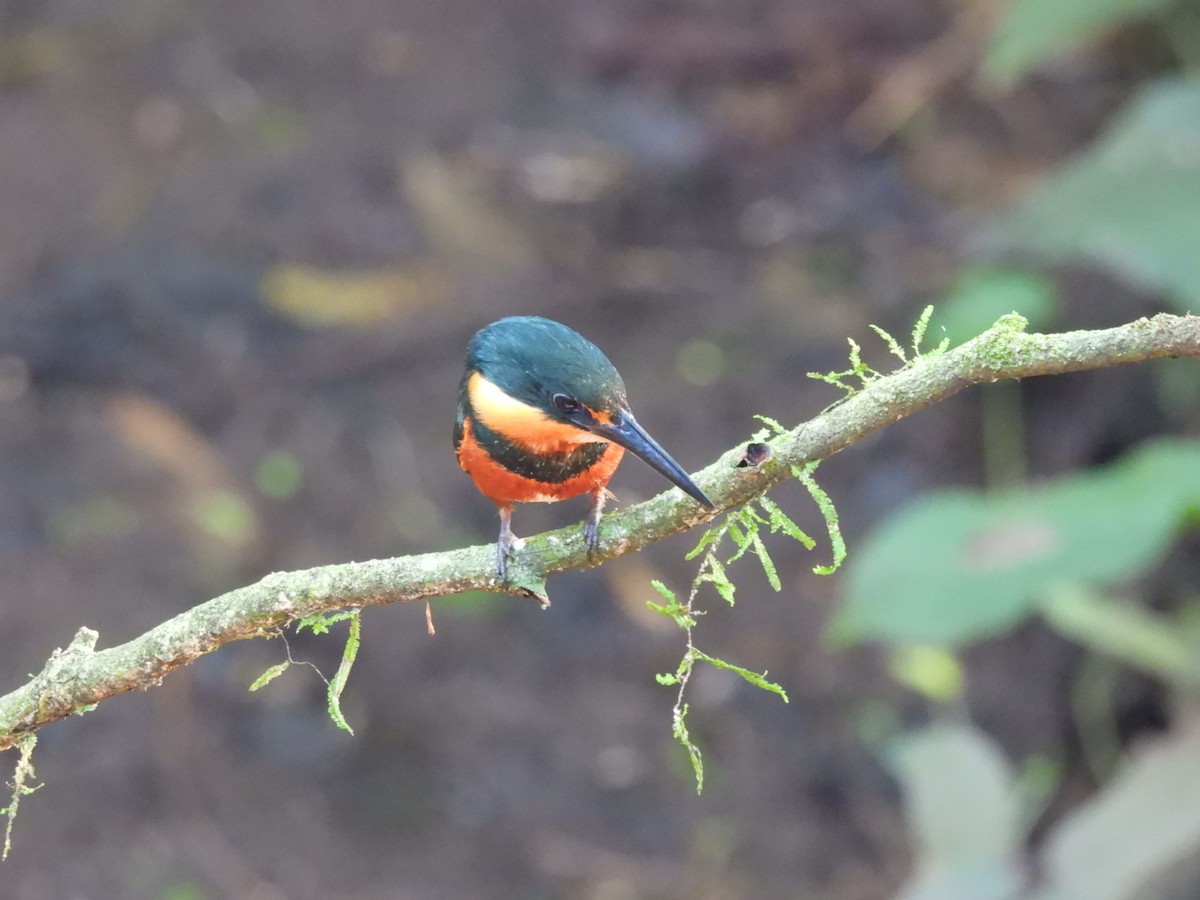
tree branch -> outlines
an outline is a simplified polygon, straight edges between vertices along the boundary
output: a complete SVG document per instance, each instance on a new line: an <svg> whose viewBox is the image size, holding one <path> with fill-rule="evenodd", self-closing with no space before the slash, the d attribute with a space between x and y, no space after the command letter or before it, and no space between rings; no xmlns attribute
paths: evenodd
<svg viewBox="0 0 1200 900"><path fill-rule="evenodd" d="M717 506L707 511L675 489L626 510L606 515L601 524L602 550L589 559L578 525L532 537L510 565L507 585L496 582L494 545L269 575L257 583L230 592L180 614L127 643L97 652L97 633L83 627L65 650L55 651L41 672L24 686L0 698L0 751L15 746L22 736L117 694L156 686L168 673L232 641L274 635L284 624L310 613L445 596L476 588L535 598L547 604L544 578L553 573L599 564L703 523L760 495L790 475L792 465L825 458L882 428L976 383L1092 369L1165 357L1200 356L1200 317L1161 315L1109 329L1048 335L1024 333L1025 321L1013 313L980 336L948 352L926 356L892 374L881 377L813 419L772 440L773 458L756 468L736 468L745 447L732 448L695 477Z"/></svg>

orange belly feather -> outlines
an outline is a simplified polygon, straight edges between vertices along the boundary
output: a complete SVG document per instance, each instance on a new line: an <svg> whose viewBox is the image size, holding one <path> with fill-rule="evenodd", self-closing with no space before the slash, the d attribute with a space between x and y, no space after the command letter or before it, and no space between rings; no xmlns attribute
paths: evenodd
<svg viewBox="0 0 1200 900"><path fill-rule="evenodd" d="M611 479L624 454L624 447L611 443L594 466L563 482L553 483L543 482L520 475L495 462L473 437L471 420L468 416L463 422L463 436L457 452L460 467L469 474L480 491L500 507L508 507L515 502L552 502L603 489Z"/></svg>

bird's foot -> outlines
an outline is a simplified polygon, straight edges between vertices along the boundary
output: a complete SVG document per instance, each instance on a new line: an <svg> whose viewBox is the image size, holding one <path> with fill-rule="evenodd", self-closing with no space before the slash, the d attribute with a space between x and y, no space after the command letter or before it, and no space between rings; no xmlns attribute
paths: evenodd
<svg viewBox="0 0 1200 900"><path fill-rule="evenodd" d="M590 558L600 551L599 520L588 519L585 523L584 528L584 535L588 558Z"/></svg>
<svg viewBox="0 0 1200 900"><path fill-rule="evenodd" d="M507 571L508 561L513 555L521 550L525 543L524 539L518 537L509 532L506 534L502 534L497 546L496 572L498 579L502 582L507 581Z"/></svg>
<svg viewBox="0 0 1200 900"><path fill-rule="evenodd" d="M592 493L592 501L584 527L584 536L588 559L596 555L600 549L600 543L599 526L605 502L609 495L606 489L602 487Z"/></svg>

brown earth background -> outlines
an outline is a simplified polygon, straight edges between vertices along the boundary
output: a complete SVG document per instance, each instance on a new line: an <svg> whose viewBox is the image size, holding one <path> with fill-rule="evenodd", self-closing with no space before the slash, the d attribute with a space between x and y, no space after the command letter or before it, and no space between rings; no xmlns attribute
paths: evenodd
<svg viewBox="0 0 1200 900"><path fill-rule="evenodd" d="M961 267L985 252L987 217L1093 136L1154 57L1118 43L1007 92L988 91L974 78L982 41L951 4L909 0L638 2L631 0L162 0L0 1L0 691L13 688L86 623L110 646L216 594L274 571L493 541L495 512L456 467L449 440L463 348L474 330L501 315L536 312L563 320L598 342L622 371L640 421L692 471L755 430L754 412L794 424L838 396L805 373L844 367L847 335L888 365L867 323L904 331ZM344 704L355 738L328 722L320 678L301 666L254 695L246 686L288 652L278 639L228 647L140 694L44 730L35 760L44 788L22 804L12 858L0 866L2 900L272 900L888 898L913 865L896 786L861 732L869 720L922 721L925 703L889 679L874 648L831 648L822 639L840 584L810 572L830 552L776 548L785 590L773 593L753 563L736 570L738 606L711 603L699 637L706 650L772 676L791 694L788 706L720 671L699 672L691 699L693 729L707 753L708 787L699 798L669 730L673 693L653 679L678 663L682 635L646 609L650 578L687 584L686 536L609 565L552 579L550 611L503 596L440 600L432 639L417 604L370 610ZM971 392L888 429L821 468L851 546L892 508L932 486L981 482L978 394ZM1147 371L1126 369L1023 384L1030 472L1048 476L1109 459L1146 436L1179 427L1159 405ZM1072 752L1066 691L1079 651L1032 624L966 653L971 711L1012 756ZM1117 324L1156 307L1098 274L1059 270L1064 328ZM1153 688L1130 678L1119 722L1129 736L1162 724ZM661 490L659 476L630 459L612 484L624 504ZM581 519L579 502L518 510L519 534ZM342 649L338 638L293 637L290 652L330 674ZM789 484L776 499L816 534L821 521L803 491ZM1062 804L1092 789L1068 764Z"/></svg>

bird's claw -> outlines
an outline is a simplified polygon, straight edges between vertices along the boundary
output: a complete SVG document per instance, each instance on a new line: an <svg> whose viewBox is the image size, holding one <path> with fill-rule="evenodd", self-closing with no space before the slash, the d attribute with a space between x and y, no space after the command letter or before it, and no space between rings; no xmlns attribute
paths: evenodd
<svg viewBox="0 0 1200 900"><path fill-rule="evenodd" d="M584 530L585 543L588 557L590 558L599 552L600 548L599 521L592 521L590 520L585 523Z"/></svg>
<svg viewBox="0 0 1200 900"><path fill-rule="evenodd" d="M507 552L503 542L499 542L497 546L496 565L496 574L499 582L507 582Z"/></svg>
<svg viewBox="0 0 1200 900"><path fill-rule="evenodd" d="M592 495L592 503L584 525L584 536L587 556L589 560L599 552L601 543L599 529L603 508L609 493L603 488L598 488Z"/></svg>
<svg viewBox="0 0 1200 900"><path fill-rule="evenodd" d="M525 540L510 534L500 538L497 547L496 572L498 579L502 582L507 582L507 574L508 560L523 548Z"/></svg>

